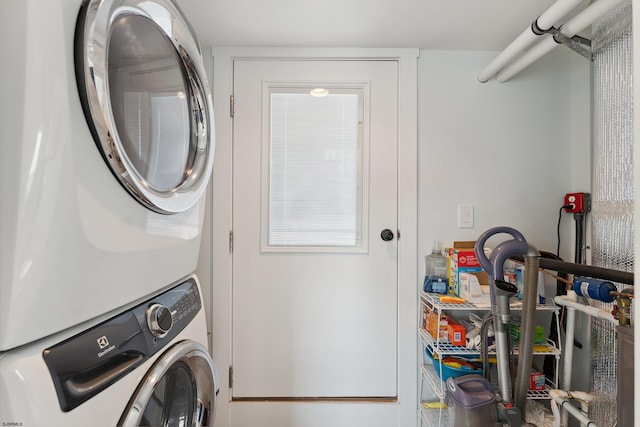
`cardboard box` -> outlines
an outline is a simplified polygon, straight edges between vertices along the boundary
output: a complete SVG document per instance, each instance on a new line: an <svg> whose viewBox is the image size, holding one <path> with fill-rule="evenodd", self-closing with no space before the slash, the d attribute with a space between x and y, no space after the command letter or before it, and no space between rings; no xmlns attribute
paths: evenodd
<svg viewBox="0 0 640 427"><path fill-rule="evenodd" d="M448 340L450 344L458 346L462 346L466 345L466 329L460 324L449 319L447 327L448 335Z"/></svg>
<svg viewBox="0 0 640 427"><path fill-rule="evenodd" d="M530 382L529 389L532 390L540 391L541 390L545 390L545 376L543 373L537 372L532 372L530 375Z"/></svg>
<svg viewBox="0 0 640 427"><path fill-rule="evenodd" d="M424 326L428 333L432 336L434 340L445 343L448 342L448 317L444 314L439 315L436 311L425 309L424 315L425 319L424 321L425 325Z"/></svg>
<svg viewBox="0 0 640 427"><path fill-rule="evenodd" d="M459 268L481 267L475 253L475 242L471 241L469 242L454 242L453 247L447 249L449 258L451 258L452 266Z"/></svg>
<svg viewBox="0 0 640 427"><path fill-rule="evenodd" d="M475 304L479 306L490 306L491 302L490 298L489 279L488 274L482 270L477 272L463 272L459 273L459 283L460 283L458 296L466 300L467 302Z"/></svg>
<svg viewBox="0 0 640 427"><path fill-rule="evenodd" d="M454 242L453 247L446 248L447 257L448 261L450 293L460 296L460 273L478 273L483 271L475 254L475 242Z"/></svg>

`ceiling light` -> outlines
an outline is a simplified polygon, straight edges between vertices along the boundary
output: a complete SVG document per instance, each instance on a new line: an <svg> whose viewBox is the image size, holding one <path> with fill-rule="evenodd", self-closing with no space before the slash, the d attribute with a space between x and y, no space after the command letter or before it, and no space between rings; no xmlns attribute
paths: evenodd
<svg viewBox="0 0 640 427"><path fill-rule="evenodd" d="M328 89L324 88L315 88L310 91L310 94L315 97L324 97L328 95L329 93Z"/></svg>

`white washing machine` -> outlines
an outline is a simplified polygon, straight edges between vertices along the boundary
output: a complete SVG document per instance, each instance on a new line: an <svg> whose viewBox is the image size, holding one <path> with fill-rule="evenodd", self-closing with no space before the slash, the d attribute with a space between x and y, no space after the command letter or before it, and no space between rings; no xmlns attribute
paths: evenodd
<svg viewBox="0 0 640 427"><path fill-rule="evenodd" d="M211 426L214 422L217 386L215 370L207 349L207 327L197 279L193 276L142 303L103 321L86 330L79 331L75 328L1 354L0 387L0 422L5 426L139 426Z"/></svg>
<svg viewBox="0 0 640 427"><path fill-rule="evenodd" d="M142 300L195 271L204 217L203 195L211 173L214 149L213 114L207 79L199 45L187 21L172 0L2 0L0 8L0 352L21 346Z"/></svg>

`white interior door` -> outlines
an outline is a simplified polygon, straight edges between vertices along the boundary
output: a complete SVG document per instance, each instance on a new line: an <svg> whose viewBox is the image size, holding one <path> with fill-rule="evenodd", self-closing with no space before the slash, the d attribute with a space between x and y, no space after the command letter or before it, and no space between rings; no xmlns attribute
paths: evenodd
<svg viewBox="0 0 640 427"><path fill-rule="evenodd" d="M234 66L233 231L232 352L233 378L232 393L233 399L346 398L393 398L397 396L398 349L397 210L398 61L236 60ZM328 96L310 96L311 89L328 89ZM387 228L394 234L390 240L383 240L380 233Z"/></svg>

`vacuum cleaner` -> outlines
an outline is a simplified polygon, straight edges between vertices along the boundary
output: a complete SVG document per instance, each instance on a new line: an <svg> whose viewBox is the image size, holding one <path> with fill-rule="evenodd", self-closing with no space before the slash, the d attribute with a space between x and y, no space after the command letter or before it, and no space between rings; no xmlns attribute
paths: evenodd
<svg viewBox="0 0 640 427"><path fill-rule="evenodd" d="M513 228L505 227L496 227L485 232L478 239L474 249L479 262L490 278L491 315L487 321L492 321L495 335L497 372L499 389L498 398L494 400L483 398L481 407L468 397L481 395L493 386L482 378L462 377L447 384L448 393L457 412L453 426L487 427L487 420L495 421L500 425L518 427L522 426L527 394L529 387L529 375L532 363L533 341L535 330L535 314L537 298L537 285L540 254L536 248L528 243L522 234ZM517 286L504 280L504 263L512 256L523 256L525 264L522 316L521 321L522 326L517 371L514 381L511 370L511 346L509 323L511 319L510 306L510 298L518 293ZM487 257L485 245L490 238L499 234L506 234L511 237L495 246ZM492 415L487 417L487 410Z"/></svg>

